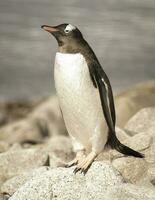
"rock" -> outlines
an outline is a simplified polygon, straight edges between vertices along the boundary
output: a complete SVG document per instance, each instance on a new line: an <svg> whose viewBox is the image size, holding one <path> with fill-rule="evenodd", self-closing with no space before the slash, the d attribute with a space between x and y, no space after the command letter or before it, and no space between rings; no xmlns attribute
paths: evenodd
<svg viewBox="0 0 155 200"><path fill-rule="evenodd" d="M102 162L94 162L89 170L85 176L83 174L77 173L76 176L73 172L74 167L70 168L62 168L52 169L47 172L43 173L27 182L21 187L14 194L9 200L27 200L25 199L34 200L54 200L59 199L63 200L70 199L103 199L105 193L109 187L112 187L118 184L119 185L123 183L123 179L117 171L110 165L106 163Z"/></svg>
<svg viewBox="0 0 155 200"><path fill-rule="evenodd" d="M129 119L133 116L140 110L143 108L150 107L155 107L155 81L150 81L139 84L125 91L120 93L121 94L116 95L115 99L116 115L116 122L118 127L123 128Z"/></svg>
<svg viewBox="0 0 155 200"><path fill-rule="evenodd" d="M2 180L6 180L9 178L19 174L27 170L39 167L39 166L43 166L46 163L48 156L47 154L43 153L41 149L40 150L36 149L24 149L16 148L18 149L13 148L8 151L0 154L0 177L4 179Z"/></svg>
<svg viewBox="0 0 155 200"><path fill-rule="evenodd" d="M19 142L21 143L28 140L40 141L42 138L42 137L38 131L36 127L31 121L27 119L22 119L24 120L19 120L11 123L8 125L3 126L0 130L0 140L6 141L7 143L12 144L15 142Z"/></svg>
<svg viewBox="0 0 155 200"><path fill-rule="evenodd" d="M0 194L0 200L6 200L10 197L8 197L2 194Z"/></svg>
<svg viewBox="0 0 155 200"><path fill-rule="evenodd" d="M145 151L145 157L146 161L150 164L155 164L155 137L152 141L152 145L151 143L150 148Z"/></svg>
<svg viewBox="0 0 155 200"><path fill-rule="evenodd" d="M155 200L155 190L151 188L129 184L122 184L122 185L111 187L104 196L106 197L104 198L102 199L104 200Z"/></svg>
<svg viewBox="0 0 155 200"><path fill-rule="evenodd" d="M52 184L49 177L45 176L40 177L40 176L33 179L32 179L24 184L25 185L21 187L9 200L28 200L52 200L53 198L52 188Z"/></svg>
<svg viewBox="0 0 155 200"><path fill-rule="evenodd" d="M65 167L68 162L73 159L73 158L74 157L69 155L69 157L67 156L68 157L63 157L63 151L61 154L57 155L57 153L52 152L50 153L49 154L49 166L53 168L60 167Z"/></svg>
<svg viewBox="0 0 155 200"><path fill-rule="evenodd" d="M73 150L71 141L70 137L66 136L61 136L62 135L58 136L54 136L48 139L46 143L46 146L45 147L46 151L59 152L63 151L64 152L70 154Z"/></svg>
<svg viewBox="0 0 155 200"><path fill-rule="evenodd" d="M135 135L132 137L130 137L130 139L125 141L127 145L131 148L135 150L140 151L144 150L150 147L151 144L153 139L151 135L141 132L142 133L139 133Z"/></svg>
<svg viewBox="0 0 155 200"><path fill-rule="evenodd" d="M40 104L28 115L23 119L20 119L11 123L7 124L0 129L0 140L6 141L10 144L12 144L15 142L23 143L29 141L39 142L50 136L57 135L67 135L67 133L62 116L60 110L57 98L54 96L50 98L49 98Z"/></svg>
<svg viewBox="0 0 155 200"><path fill-rule="evenodd" d="M7 119L7 117L5 113L4 112L0 112L0 126L4 125L6 123Z"/></svg>
<svg viewBox="0 0 155 200"><path fill-rule="evenodd" d="M136 183L142 179L144 175L145 177L147 173L147 165L144 159L137 158L133 157L122 157L124 158L119 158L113 161L113 165L121 174L124 178L126 180L132 183Z"/></svg>
<svg viewBox="0 0 155 200"><path fill-rule="evenodd" d="M5 175L1 174L0 175L0 189L1 187L6 180L6 179Z"/></svg>
<svg viewBox="0 0 155 200"><path fill-rule="evenodd" d="M147 135L151 135L155 136L155 107L151 107L149 108L145 108L141 110L130 119L125 126L125 129L130 130L128 131L135 133L133 134L137 133L141 133L141 132L146 134Z"/></svg>
<svg viewBox="0 0 155 200"><path fill-rule="evenodd" d="M5 194L6 195L0 194L0 200L7 200L11 197L10 196Z"/></svg>
<svg viewBox="0 0 155 200"><path fill-rule="evenodd" d="M0 153L4 152L8 150L10 145L6 142L2 141L0 141Z"/></svg>
<svg viewBox="0 0 155 200"><path fill-rule="evenodd" d="M116 127L116 134L118 138L121 142L123 142L130 139L130 136L123 130L118 127Z"/></svg>
<svg viewBox="0 0 155 200"><path fill-rule="evenodd" d="M155 186L155 165L153 165L149 167L148 172L148 177L151 183Z"/></svg>
<svg viewBox="0 0 155 200"><path fill-rule="evenodd" d="M44 137L58 135L67 135L66 127L65 126L60 109L57 97L56 96L52 96L42 103L36 107L34 111L28 116L31 120L33 123L37 125L40 132Z"/></svg>
<svg viewBox="0 0 155 200"><path fill-rule="evenodd" d="M45 167L40 167L36 169L32 169L24 172L8 180L2 185L1 189L1 193L7 194L11 196L23 185L29 180L38 176L43 173L48 171L49 169L49 167L43 166Z"/></svg>
<svg viewBox="0 0 155 200"><path fill-rule="evenodd" d="M40 147L41 149L42 147L42 153L44 154L48 154L49 158L49 165L52 167L58 167L63 166L68 162L73 159L73 158L75 155L73 152L73 150L70 138L68 136L58 135L59 136L54 136L47 139L45 143L41 145L36 145L36 148Z"/></svg>
<svg viewBox="0 0 155 200"><path fill-rule="evenodd" d="M32 100L30 101L23 99L18 101L16 100L11 101L13 100L5 101L7 100L0 101L0 126L4 125L9 123L23 118L26 117L27 114L32 111L32 110L36 105L40 103L40 100L34 101Z"/></svg>
<svg viewBox="0 0 155 200"><path fill-rule="evenodd" d="M11 177L19 174L30 169L36 168L40 166L47 165L54 167L64 166L69 160L73 159L74 153L73 155L71 142L69 137L65 136L54 136L54 137L50 139L45 143L41 145L34 145L36 146L32 148L23 149L21 145L15 143L7 152L3 153L0 154L0 178L1 176L0 182L1 184L7 179Z"/></svg>

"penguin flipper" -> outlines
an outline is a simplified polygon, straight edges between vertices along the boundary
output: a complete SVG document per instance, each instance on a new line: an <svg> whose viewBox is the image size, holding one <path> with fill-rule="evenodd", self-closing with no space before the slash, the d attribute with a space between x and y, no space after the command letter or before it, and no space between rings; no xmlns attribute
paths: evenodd
<svg viewBox="0 0 155 200"><path fill-rule="evenodd" d="M91 65L89 65L89 69L91 78L96 88L98 88L101 101L102 109L108 126L110 131L114 132L115 130L116 116L115 112L115 108L114 104L113 95L111 87L110 82L107 76L100 65L98 63L94 63Z"/></svg>
<svg viewBox="0 0 155 200"><path fill-rule="evenodd" d="M121 153L125 154L126 155L138 157L143 158L144 156L144 155L126 146L120 142L116 136L115 127L116 118L114 102L113 97L112 89L110 83L110 82L107 76L100 65L97 63L96 63L92 65L89 65L89 70L91 77L92 81L96 88L98 88L101 101L102 108L105 119L109 129L108 135L108 139L107 144Z"/></svg>

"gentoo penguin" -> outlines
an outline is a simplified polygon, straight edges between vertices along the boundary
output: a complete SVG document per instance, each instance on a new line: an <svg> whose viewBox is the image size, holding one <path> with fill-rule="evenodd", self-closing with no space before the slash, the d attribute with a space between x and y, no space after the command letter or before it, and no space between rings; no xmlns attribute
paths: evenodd
<svg viewBox="0 0 155 200"><path fill-rule="evenodd" d="M98 154L102 152L107 145L126 155L138 157L142 158L144 155L122 144L116 136L115 127L116 122L114 100L112 90L109 79L103 70L95 54L89 45L84 39L82 34L78 28L70 24L62 24L57 26L53 26L43 25L42 28L50 33L54 36L58 43L59 48L55 58L54 74L55 84L60 106L67 130L72 140L73 148L76 153L75 159L68 163L68 166L76 165L74 172L80 171L85 173Z"/></svg>

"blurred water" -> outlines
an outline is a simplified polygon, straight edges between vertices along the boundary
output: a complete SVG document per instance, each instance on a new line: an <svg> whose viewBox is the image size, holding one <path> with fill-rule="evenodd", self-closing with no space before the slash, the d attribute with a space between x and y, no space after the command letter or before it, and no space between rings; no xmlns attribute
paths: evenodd
<svg viewBox="0 0 155 200"><path fill-rule="evenodd" d="M36 0L1 0L0 3L0 99L13 99L34 98L49 95L55 92L53 78L53 65L55 53L57 49L57 45L55 39L45 32L40 29L40 25L45 24L55 25L66 22L72 23L80 28L87 40L92 46L109 77L115 92L122 90L136 83L151 79L155 79L155 0L97 0L93 1L87 0Z"/></svg>

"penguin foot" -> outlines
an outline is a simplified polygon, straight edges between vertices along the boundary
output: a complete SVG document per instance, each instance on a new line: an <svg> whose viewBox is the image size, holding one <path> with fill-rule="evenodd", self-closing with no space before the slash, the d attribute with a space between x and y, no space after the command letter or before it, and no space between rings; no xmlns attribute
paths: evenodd
<svg viewBox="0 0 155 200"><path fill-rule="evenodd" d="M86 173L90 167L97 155L96 153L92 152L89 154L88 155L88 156L82 160L82 161L78 163L76 168L75 168L73 172L76 174L78 172L82 172L80 173L86 174Z"/></svg>
<svg viewBox="0 0 155 200"><path fill-rule="evenodd" d="M81 151L77 152L76 156L73 160L66 164L67 169L69 167L71 167L78 164L79 163L85 158L85 154L84 151Z"/></svg>

